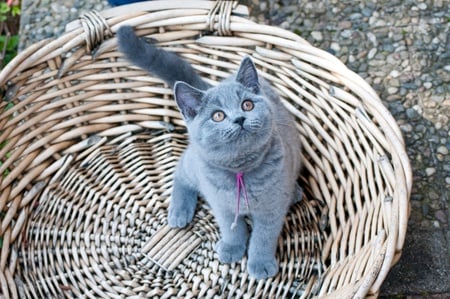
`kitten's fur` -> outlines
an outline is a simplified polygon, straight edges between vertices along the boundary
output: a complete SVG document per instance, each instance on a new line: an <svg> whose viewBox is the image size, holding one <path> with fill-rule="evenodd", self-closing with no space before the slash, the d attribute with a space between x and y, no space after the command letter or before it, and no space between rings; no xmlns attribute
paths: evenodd
<svg viewBox="0 0 450 299"><path fill-rule="evenodd" d="M266 81L258 77L254 64L249 57L244 58L237 73L216 86L212 87L200 78L189 64L174 54L160 49L137 37L131 27L121 27L118 32L119 48L132 63L160 77L174 88L175 98L185 120L190 137L190 143L177 166L174 181L173 193L169 208L168 223L171 227L185 227L192 219L195 211L198 194L202 195L210 205L221 232L221 239L215 247L221 262L230 263L240 260L245 253L249 236L248 228L244 219L245 214L251 218L253 227L248 246L248 273L255 278L265 278L275 275L278 271L278 266L275 256L278 238L289 206L301 197L301 189L295 184L300 168L300 156L301 146L294 120ZM240 212L235 228L230 229L235 218L236 196L236 176L237 172L243 172L250 205L247 211L244 200L241 201ZM212 115L218 111L224 112L224 119L218 122L213 120ZM251 110L244 110L242 102L249 99L254 103Z"/></svg>

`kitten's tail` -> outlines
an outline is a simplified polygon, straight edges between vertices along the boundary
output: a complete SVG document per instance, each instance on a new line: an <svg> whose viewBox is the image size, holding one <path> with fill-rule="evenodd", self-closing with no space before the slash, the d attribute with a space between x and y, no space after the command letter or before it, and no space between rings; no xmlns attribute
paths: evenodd
<svg viewBox="0 0 450 299"><path fill-rule="evenodd" d="M119 50L124 53L126 58L131 62L137 66L157 76L166 82L172 89L176 81L183 81L198 89L203 90L209 89L210 85L204 81L195 71L191 65L172 52L161 49L139 37L136 35L132 27L128 26L121 26L117 32Z"/></svg>

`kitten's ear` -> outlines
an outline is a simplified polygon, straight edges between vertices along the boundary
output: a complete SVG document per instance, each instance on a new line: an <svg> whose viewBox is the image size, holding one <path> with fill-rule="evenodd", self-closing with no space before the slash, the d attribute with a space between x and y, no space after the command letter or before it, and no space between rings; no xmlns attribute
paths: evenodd
<svg viewBox="0 0 450 299"><path fill-rule="evenodd" d="M175 99L179 108L180 108L182 114L186 121L190 121L196 116L201 104L201 101L204 95L204 92L200 90L195 88L184 82L180 81L175 83L174 88Z"/></svg>
<svg viewBox="0 0 450 299"><path fill-rule="evenodd" d="M253 62L249 56L246 56L242 61L236 76L236 81L240 83L246 87L250 89L255 93L259 93L260 88L257 71L255 66Z"/></svg>

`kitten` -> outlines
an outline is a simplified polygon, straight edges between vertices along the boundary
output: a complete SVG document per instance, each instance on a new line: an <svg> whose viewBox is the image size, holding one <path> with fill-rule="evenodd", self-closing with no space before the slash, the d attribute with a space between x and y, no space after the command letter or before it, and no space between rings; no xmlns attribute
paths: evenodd
<svg viewBox="0 0 450 299"><path fill-rule="evenodd" d="M189 134L190 144L179 161L174 177L172 198L169 207L168 224L172 227L184 227L190 223L194 215L198 195L203 196L209 204L220 229L221 239L215 247L220 261L226 263L236 262L244 256L249 241L247 254L248 259L247 270L253 278L261 279L273 276L278 272L278 264L275 257L277 243L289 206L296 200L301 199L301 188L295 183L300 170L300 157L301 145L293 118L281 102L278 96L264 79L260 78L252 61L248 56L243 59L236 74L213 87L208 84L197 75L191 65L173 53L161 49L137 37L131 27L121 27L118 31L119 48L131 62L161 78L174 88L175 99L186 123ZM247 215L252 221L252 231L251 236L244 218Z"/></svg>

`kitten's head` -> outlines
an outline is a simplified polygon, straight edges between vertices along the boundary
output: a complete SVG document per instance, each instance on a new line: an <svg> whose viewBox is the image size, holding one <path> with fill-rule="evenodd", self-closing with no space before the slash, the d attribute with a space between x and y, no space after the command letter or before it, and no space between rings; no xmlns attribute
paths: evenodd
<svg viewBox="0 0 450 299"><path fill-rule="evenodd" d="M177 82L174 87L176 101L186 121L191 141L196 143L205 155L205 159L211 158L212 160L223 159L225 164L232 162L225 160L236 158L244 153L260 150L267 145L272 134L273 124L273 108L270 101L264 95L261 90L256 69L251 59L247 56L241 63L236 75L233 79L225 81L206 91L199 90L183 82Z"/></svg>

